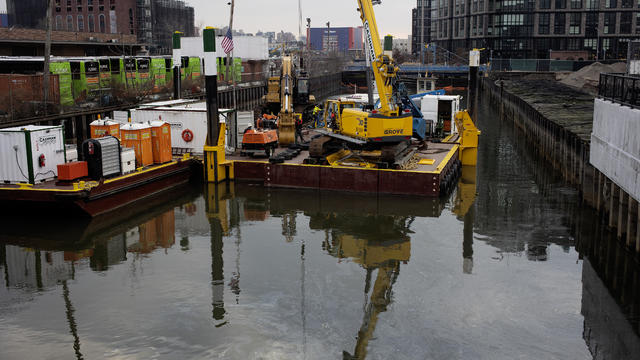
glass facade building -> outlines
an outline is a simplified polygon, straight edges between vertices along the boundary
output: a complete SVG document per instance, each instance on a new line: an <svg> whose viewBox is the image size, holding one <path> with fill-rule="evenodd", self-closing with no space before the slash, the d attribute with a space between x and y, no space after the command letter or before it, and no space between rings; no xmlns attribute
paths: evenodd
<svg viewBox="0 0 640 360"><path fill-rule="evenodd" d="M626 58L629 41L640 38L640 0L432 0L430 19L430 42L462 55L472 48L485 48L491 50L493 58L558 58L560 53L571 54L573 60L604 59L619 59Z"/></svg>

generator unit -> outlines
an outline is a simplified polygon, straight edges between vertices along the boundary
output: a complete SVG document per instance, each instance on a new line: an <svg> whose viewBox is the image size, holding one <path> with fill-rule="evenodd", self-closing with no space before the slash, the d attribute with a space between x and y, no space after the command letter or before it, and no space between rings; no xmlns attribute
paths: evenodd
<svg viewBox="0 0 640 360"><path fill-rule="evenodd" d="M53 179L57 176L57 165L65 163L66 154L64 140L64 126L38 126L30 125L28 126L0 129L0 177L0 181L7 183L29 183L34 184Z"/></svg>
<svg viewBox="0 0 640 360"><path fill-rule="evenodd" d="M99 138L86 140L82 145L83 160L87 162L89 177L95 180L117 176L122 173L120 142L116 137L109 136Z"/></svg>

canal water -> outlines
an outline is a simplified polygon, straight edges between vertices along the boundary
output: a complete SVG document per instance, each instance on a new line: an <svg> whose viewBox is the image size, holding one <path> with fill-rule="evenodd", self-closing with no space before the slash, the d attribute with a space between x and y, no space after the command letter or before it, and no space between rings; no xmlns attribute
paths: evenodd
<svg viewBox="0 0 640 360"><path fill-rule="evenodd" d="M478 122L482 132L477 169L467 168L459 185L449 197L434 199L267 189L248 185L193 186L179 189L143 207L131 208L112 216L91 221L64 219L50 220L39 214L30 219L3 219L0 228L0 359L352 359L632 359L640 354L639 336L638 265L579 202L578 195L544 165L510 125L500 121L496 113L482 104Z"/></svg>

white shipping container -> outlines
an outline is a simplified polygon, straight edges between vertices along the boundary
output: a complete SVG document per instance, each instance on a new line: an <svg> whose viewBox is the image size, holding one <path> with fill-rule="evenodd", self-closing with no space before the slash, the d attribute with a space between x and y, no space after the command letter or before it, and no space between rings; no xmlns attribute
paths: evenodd
<svg viewBox="0 0 640 360"><path fill-rule="evenodd" d="M242 144L243 134L244 130L250 126L253 126L254 120L254 111L245 111L243 112L238 112L237 117L237 124L236 124L238 144Z"/></svg>
<svg viewBox="0 0 640 360"><path fill-rule="evenodd" d="M174 106L161 106L150 108L131 109L132 122L146 123L152 121L156 121L160 119L171 125L171 142L174 153L180 153L189 152L195 155L203 155L207 136L207 123L206 102L196 102L198 103L178 104ZM226 122L226 118L221 114L219 117L221 122ZM185 141L190 139L189 136L184 136L189 132L193 135L191 141ZM223 113L226 109L220 109Z"/></svg>
<svg viewBox="0 0 640 360"><path fill-rule="evenodd" d="M57 177L57 166L66 162L66 156L63 126L39 126L29 125L29 126L0 129L0 181L7 183L22 183L26 182L34 184Z"/></svg>

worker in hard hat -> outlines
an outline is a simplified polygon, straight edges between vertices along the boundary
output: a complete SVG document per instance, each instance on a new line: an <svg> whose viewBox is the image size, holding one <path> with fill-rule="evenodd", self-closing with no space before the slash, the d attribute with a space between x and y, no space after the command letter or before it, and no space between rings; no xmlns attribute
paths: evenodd
<svg viewBox="0 0 640 360"><path fill-rule="evenodd" d="M316 105L313 110L312 114L314 119L315 119L315 127L322 127L320 126L322 114L322 109Z"/></svg>
<svg viewBox="0 0 640 360"><path fill-rule="evenodd" d="M296 114L295 117L295 128L296 142L300 144L304 143L304 139L302 133L302 124L303 126L302 114Z"/></svg>

